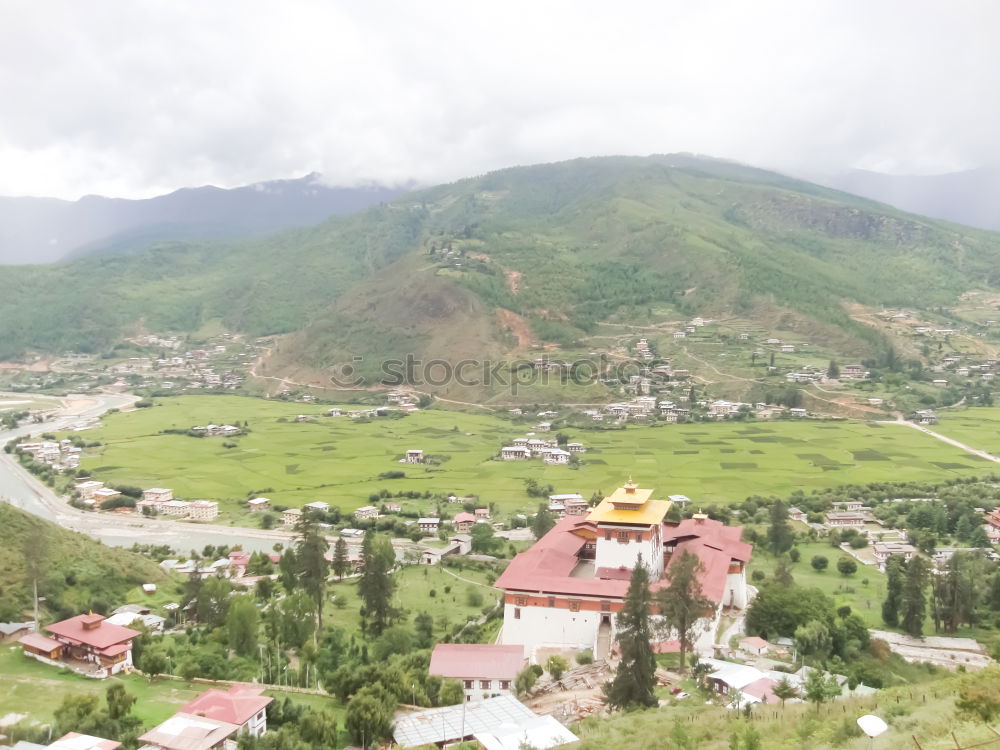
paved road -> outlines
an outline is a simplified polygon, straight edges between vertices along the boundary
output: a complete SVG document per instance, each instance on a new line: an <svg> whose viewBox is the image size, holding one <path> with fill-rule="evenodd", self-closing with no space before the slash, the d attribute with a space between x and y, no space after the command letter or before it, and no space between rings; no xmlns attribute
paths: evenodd
<svg viewBox="0 0 1000 750"><path fill-rule="evenodd" d="M84 511L73 508L5 453L0 452L0 500L56 523L67 529L84 533L110 545L129 547L136 542L147 544L167 544L183 553L193 549L201 550L205 545L242 545L244 549L254 551L270 551L276 542L287 542L292 536L286 532L258 530L207 524L128 517ZM137 399L129 394L102 395L96 396L67 397L58 415L48 422L20 427L14 430L0 431L0 447L15 437L63 429L83 419L100 416L109 409L126 407Z"/></svg>

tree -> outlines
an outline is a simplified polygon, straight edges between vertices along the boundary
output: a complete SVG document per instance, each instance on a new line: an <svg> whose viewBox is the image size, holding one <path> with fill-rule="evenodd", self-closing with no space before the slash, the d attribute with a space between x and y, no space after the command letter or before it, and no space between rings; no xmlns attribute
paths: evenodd
<svg viewBox="0 0 1000 750"><path fill-rule="evenodd" d="M549 657L546 663L546 669L554 680L558 681L569 666L567 660L557 655L554 655Z"/></svg>
<svg viewBox="0 0 1000 750"><path fill-rule="evenodd" d="M685 549L677 559L673 560L668 570L669 584L659 591L656 599L659 612L665 630L677 633L680 649L680 673L684 673L686 669L686 656L696 635L705 612L711 608L711 602L704 596L699 578L706 571L697 556Z"/></svg>
<svg viewBox="0 0 1000 750"><path fill-rule="evenodd" d="M652 596L649 590L649 575L640 555L632 574L622 611L618 614L616 639L621 655L614 679L604 687L608 704L613 708L647 707L658 705L654 691L656 662L650 643L652 632L649 613Z"/></svg>
<svg viewBox="0 0 1000 750"><path fill-rule="evenodd" d="M817 619L797 628L795 632L795 642L799 652L804 656L813 656L820 660L825 659L829 654L833 645L830 631L826 625Z"/></svg>
<svg viewBox="0 0 1000 750"><path fill-rule="evenodd" d="M899 623L899 614L902 604L906 562L902 555L891 555L886 562L887 588L886 598L882 606L882 620L891 627L896 627Z"/></svg>
<svg viewBox="0 0 1000 750"><path fill-rule="evenodd" d="M796 547L792 547L789 551L789 558L793 564L799 562L801 555L800 550Z"/></svg>
<svg viewBox="0 0 1000 750"><path fill-rule="evenodd" d="M131 711L132 706L136 703L136 697L128 693L122 684L118 683L108 687L106 691L106 699L108 706L108 712L109 718L113 721L119 721L128 715Z"/></svg>
<svg viewBox="0 0 1000 750"><path fill-rule="evenodd" d="M338 725L335 717L327 711L312 711L306 713L297 724L300 737L312 748L333 748L338 747L337 738Z"/></svg>
<svg viewBox="0 0 1000 750"><path fill-rule="evenodd" d="M332 571L341 581L350 568L348 557L348 550L346 541L341 535L335 543L334 552L332 563Z"/></svg>
<svg viewBox="0 0 1000 750"><path fill-rule="evenodd" d="M821 670L813 669L809 671L803 686L804 697L808 701L815 704L818 711L820 705L827 700L840 696L842 691L834 676L826 678Z"/></svg>
<svg viewBox="0 0 1000 750"><path fill-rule="evenodd" d="M433 616L426 612L421 612L415 617L414 624L416 635L417 647L422 649L429 648L434 644L434 625Z"/></svg>
<svg viewBox="0 0 1000 750"><path fill-rule="evenodd" d="M376 636L380 635L397 615L391 604L391 599L397 583L390 573L395 563L395 554L388 539L369 530L366 534L362 546L361 575L358 586L363 605L362 610L364 625Z"/></svg>
<svg viewBox="0 0 1000 750"><path fill-rule="evenodd" d="M488 523L477 523L473 525L471 532L471 551L478 554L492 554L498 545L503 543L494 536L493 527Z"/></svg>
<svg viewBox="0 0 1000 750"><path fill-rule="evenodd" d="M438 693L438 702L443 706L453 706L463 702L465 699L465 692L462 688L462 684L459 680L451 679L441 681L441 689Z"/></svg>
<svg viewBox="0 0 1000 750"><path fill-rule="evenodd" d="M365 748L388 735L392 726L392 706L388 705L383 689L379 690L371 686L367 686L360 689L348 702L345 719L345 726L354 741L359 743Z"/></svg>
<svg viewBox="0 0 1000 750"><path fill-rule="evenodd" d="M518 695L526 695L534 686L538 677L538 673L530 665L522 670L517 676L515 680L515 689Z"/></svg>
<svg viewBox="0 0 1000 750"><path fill-rule="evenodd" d="M788 514L787 507L782 501L778 500L772 504L770 511L770 523L767 534L769 550L776 556L785 553L792 547L794 540L794 534L788 522Z"/></svg>
<svg viewBox="0 0 1000 750"><path fill-rule="evenodd" d="M838 379L840 375L840 370L839 366L837 362L832 359L829 363L827 373L827 377L831 379Z"/></svg>
<svg viewBox="0 0 1000 750"><path fill-rule="evenodd" d="M837 571L843 576L847 577L853 575L857 572L857 562L851 558L840 558L837 563Z"/></svg>
<svg viewBox="0 0 1000 750"><path fill-rule="evenodd" d="M825 570L828 566L828 557L817 555L812 558L811 563L812 568L818 572Z"/></svg>
<svg viewBox="0 0 1000 750"><path fill-rule="evenodd" d="M537 512L531 522L530 527L536 539L539 539L554 527L556 521L552 513L550 512L546 503L539 503Z"/></svg>
<svg viewBox="0 0 1000 750"><path fill-rule="evenodd" d="M139 662L139 667L152 681L159 675L164 673L167 665L167 658L165 653L160 646L146 648L142 653Z"/></svg>
<svg viewBox="0 0 1000 750"><path fill-rule="evenodd" d="M279 575L282 585L286 592L290 593L295 589L297 582L297 572L298 566L293 547L289 547L282 555L279 564Z"/></svg>
<svg viewBox="0 0 1000 750"><path fill-rule="evenodd" d="M786 700L792 699L798 697L799 693L798 689L790 682L787 677L783 677L773 689L773 693L781 702L782 709L784 707Z"/></svg>
<svg viewBox="0 0 1000 750"><path fill-rule="evenodd" d="M918 637L922 635L923 622L926 615L926 592L929 574L928 565L923 557L914 555L906 566L906 576L903 588L902 614L901 625L905 632L913 636Z"/></svg>
<svg viewBox="0 0 1000 750"><path fill-rule="evenodd" d="M775 582L783 586L790 586L794 585L794 579L791 571L791 567L788 559L782 557L778 562L773 573L773 578Z"/></svg>
<svg viewBox="0 0 1000 750"><path fill-rule="evenodd" d="M316 604L317 630L322 627L322 615L329 569L325 555L329 547L315 513L303 513L296 526L297 540L295 550L297 581Z"/></svg>
<svg viewBox="0 0 1000 750"><path fill-rule="evenodd" d="M252 656L257 650L258 636L258 611L253 597L249 595L240 595L231 598L226 620L229 646L240 656Z"/></svg>

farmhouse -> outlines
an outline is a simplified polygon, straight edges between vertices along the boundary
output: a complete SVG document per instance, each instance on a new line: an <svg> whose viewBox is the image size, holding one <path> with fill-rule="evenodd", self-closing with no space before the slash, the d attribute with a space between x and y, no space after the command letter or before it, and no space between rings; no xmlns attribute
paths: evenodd
<svg viewBox="0 0 1000 750"><path fill-rule="evenodd" d="M115 674L132 665L131 651L133 639L140 635L139 631L105 622L105 616L92 613L73 617L42 628L52 635L50 638L33 632L19 639L26 655L51 664L75 666L97 677L105 677Z"/></svg>
<svg viewBox="0 0 1000 750"><path fill-rule="evenodd" d="M863 514L858 512L829 512L825 514L826 521L826 525L830 527L863 527L865 522L865 518Z"/></svg>
<svg viewBox="0 0 1000 750"><path fill-rule="evenodd" d="M469 532L476 521L475 516L471 513L463 512L456 515L453 520L454 531L464 533Z"/></svg>
<svg viewBox="0 0 1000 750"><path fill-rule="evenodd" d="M568 494L555 494L549 496L549 506L551 511L555 507L559 507L561 514L568 515L579 516L585 514L588 508L587 503L580 494L574 493Z"/></svg>
<svg viewBox="0 0 1000 750"><path fill-rule="evenodd" d="M428 673L448 679L459 679L462 683L466 701L489 698L499 695L510 695L517 675L526 665L523 646L517 645L470 644L437 644L432 653Z"/></svg>
<svg viewBox="0 0 1000 750"><path fill-rule="evenodd" d="M291 526L297 524L302 514L302 510L295 508L291 508L282 512L282 523L287 526Z"/></svg>
<svg viewBox="0 0 1000 750"><path fill-rule="evenodd" d="M440 524L440 519L432 517L425 517L423 518L419 518L417 523L420 530L426 534L437 534Z"/></svg>
<svg viewBox="0 0 1000 750"><path fill-rule="evenodd" d="M807 520L807 514L802 510L795 507L788 507L788 513L789 519L793 521L806 522Z"/></svg>
<svg viewBox="0 0 1000 750"><path fill-rule="evenodd" d="M142 501L153 503L162 503L173 499L173 493L171 489L163 488L150 488L142 492Z"/></svg>
<svg viewBox="0 0 1000 750"><path fill-rule="evenodd" d="M501 456L502 460L518 460L530 458L530 450L525 446L512 445L514 446L506 446L501 449Z"/></svg>
<svg viewBox="0 0 1000 750"><path fill-rule="evenodd" d="M230 748L235 746L235 741L231 740L240 730L240 726L236 724L179 712L138 738L144 744L140 745L142 750L213 750L217 748Z"/></svg>
<svg viewBox="0 0 1000 750"><path fill-rule="evenodd" d="M385 502L384 505L385 511L391 513L397 513L401 512L402 508L401 504L394 502Z"/></svg>
<svg viewBox="0 0 1000 750"><path fill-rule="evenodd" d="M583 444L578 442L571 442L566 445L567 450L571 453L581 453L585 452L585 448Z"/></svg>
<svg viewBox="0 0 1000 750"><path fill-rule="evenodd" d="M653 591L663 585L671 563L685 550L698 556L703 566L702 589L713 605L705 614L705 626L720 618L723 607L744 609L748 602L744 565L750 560L751 547L740 540L742 528L725 526L701 514L677 524L663 522L672 502L652 499L652 491L629 482L606 498L584 518L568 515L528 550L517 555L495 584L504 591L504 621L500 641L508 645L522 644L533 661L542 647L592 649L597 659L607 656L614 638L617 613L621 611L633 567L641 563L650 571ZM705 627L696 647L710 651L715 628Z"/></svg>
<svg viewBox="0 0 1000 750"><path fill-rule="evenodd" d="M269 508L270 502L268 498L258 497L247 501L247 506L251 512L264 512Z"/></svg>
<svg viewBox="0 0 1000 750"><path fill-rule="evenodd" d="M424 461L423 451L418 449L407 450L404 462L415 464L423 463Z"/></svg>
<svg viewBox="0 0 1000 750"><path fill-rule="evenodd" d="M859 364L849 364L842 367L840 371L840 379L863 379L868 377L869 373Z"/></svg>
<svg viewBox="0 0 1000 750"><path fill-rule="evenodd" d="M211 688L180 709L181 713L207 718L239 726L239 733L246 733L255 737L263 736L267 729L265 708L272 702L273 698L261 695L263 688L246 685L233 685L226 691Z"/></svg>
<svg viewBox="0 0 1000 750"><path fill-rule="evenodd" d="M188 511L188 516L191 520L202 521L210 521L215 519L219 513L219 506L217 502L213 501L199 500L189 504Z"/></svg>
<svg viewBox="0 0 1000 750"><path fill-rule="evenodd" d="M766 654L770 648L770 644L765 640L757 636L752 636L741 639L738 644L741 651L757 656L762 656Z"/></svg>
<svg viewBox="0 0 1000 750"><path fill-rule="evenodd" d="M475 508L474 513L477 521L488 521L491 517L491 513L489 508Z"/></svg>
<svg viewBox="0 0 1000 750"><path fill-rule="evenodd" d="M379 513L378 508L374 506L369 505L358 508L353 512L356 519L360 520L373 519L378 517Z"/></svg>
<svg viewBox="0 0 1000 750"><path fill-rule="evenodd" d="M188 515L190 503L178 500L173 500L162 503L160 503L157 510L165 515L183 517Z"/></svg>
<svg viewBox="0 0 1000 750"><path fill-rule="evenodd" d="M885 566L890 556L895 555L902 555L908 562L916 551L912 545L899 542L876 542L873 546L873 555L879 569L884 572Z"/></svg>
<svg viewBox="0 0 1000 750"><path fill-rule="evenodd" d="M542 455L544 463L556 465L568 465L571 454L567 451L555 448L544 451Z"/></svg>
<svg viewBox="0 0 1000 750"><path fill-rule="evenodd" d="M30 747L45 747L49 750L116 750L122 746L120 742L70 731L48 746L30 745ZM13 746L19 750L23 744L19 742Z"/></svg>

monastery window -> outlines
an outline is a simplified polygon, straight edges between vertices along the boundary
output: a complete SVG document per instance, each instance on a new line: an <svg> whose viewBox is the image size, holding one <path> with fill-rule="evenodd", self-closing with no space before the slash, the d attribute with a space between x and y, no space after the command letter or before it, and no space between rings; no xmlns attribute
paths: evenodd
<svg viewBox="0 0 1000 750"><path fill-rule="evenodd" d="M620 543L628 543L629 539L629 531L618 531L617 534L617 541Z"/></svg>
<svg viewBox="0 0 1000 750"><path fill-rule="evenodd" d="M489 690L491 686L491 684L490 680L481 680L480 683L480 688L484 690Z"/></svg>
<svg viewBox="0 0 1000 750"><path fill-rule="evenodd" d="M510 681L508 680L501 680L500 683L500 688L504 690L509 690L510 688Z"/></svg>
<svg viewBox="0 0 1000 750"><path fill-rule="evenodd" d="M605 539L606 541L610 541L612 536L612 532L609 530L605 530Z"/></svg>
<svg viewBox="0 0 1000 750"><path fill-rule="evenodd" d="M528 605L528 598L524 596L515 597L515 604L522 607Z"/></svg>
<svg viewBox="0 0 1000 750"><path fill-rule="evenodd" d="M465 680L463 681L464 685L465 690L472 690L474 687L474 680Z"/></svg>
<svg viewBox="0 0 1000 750"><path fill-rule="evenodd" d="M636 532L635 539L638 543L643 541L643 533L641 532Z"/></svg>
<svg viewBox="0 0 1000 750"><path fill-rule="evenodd" d="M579 612L581 607L581 602L578 600L569 600L569 607L570 611L575 612Z"/></svg>
<svg viewBox="0 0 1000 750"><path fill-rule="evenodd" d="M601 601L601 612L611 612L611 601Z"/></svg>
<svg viewBox="0 0 1000 750"><path fill-rule="evenodd" d="M514 619L520 619L521 617L521 612L520 608L515 608L514 611Z"/></svg>
<svg viewBox="0 0 1000 750"><path fill-rule="evenodd" d="M548 606L551 607L555 607L556 605L556 598L554 597L548 597Z"/></svg>

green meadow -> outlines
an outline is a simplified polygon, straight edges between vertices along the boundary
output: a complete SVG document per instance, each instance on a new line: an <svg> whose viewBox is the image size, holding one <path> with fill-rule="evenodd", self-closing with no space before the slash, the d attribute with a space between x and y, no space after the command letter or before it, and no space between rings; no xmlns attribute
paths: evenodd
<svg viewBox="0 0 1000 750"><path fill-rule="evenodd" d="M505 462L493 460L500 447L530 429L491 415L425 410L401 419L355 420L322 416L328 407L232 396L183 396L156 400L155 407L108 415L100 429L86 433L88 439L102 442L81 462L98 480L129 485L171 487L179 498L219 500L230 521L256 523L237 504L249 495L264 494L276 504L296 506L318 499L348 510L364 505L378 490L473 494L507 512L531 509L537 502L524 493L525 480L533 479L560 492L609 492L631 476L660 495L683 494L702 504L738 501L752 494L786 494L793 490L888 480L940 480L985 472L993 465L908 427L870 423L798 421L701 423L686 425L632 426L621 430L567 429L570 438L586 445L580 467L543 465L540 460ZM210 423L249 423L249 433L236 438L198 438L162 432ZM410 465L398 463L407 449L423 449L438 465ZM380 479L381 473L401 471L404 478ZM315 418L296 423L299 413Z"/></svg>
<svg viewBox="0 0 1000 750"><path fill-rule="evenodd" d="M935 431L957 440L971 447L987 451L995 455L1000 455L1000 407L987 407L952 412L938 411L939 424L931 429Z"/></svg>

